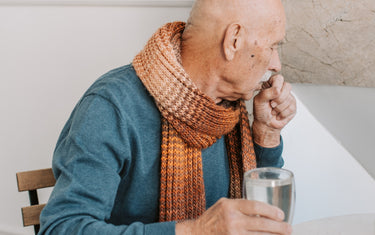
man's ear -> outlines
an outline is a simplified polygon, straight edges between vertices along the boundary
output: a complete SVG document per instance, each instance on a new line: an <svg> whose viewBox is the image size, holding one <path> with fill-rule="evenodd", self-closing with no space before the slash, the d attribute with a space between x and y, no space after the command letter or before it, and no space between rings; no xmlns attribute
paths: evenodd
<svg viewBox="0 0 375 235"><path fill-rule="evenodd" d="M231 61L234 57L236 52L242 47L243 39L242 40L243 34L243 27L239 24L237 23L233 23L228 26L225 32L224 36L223 45L223 49L226 60Z"/></svg>

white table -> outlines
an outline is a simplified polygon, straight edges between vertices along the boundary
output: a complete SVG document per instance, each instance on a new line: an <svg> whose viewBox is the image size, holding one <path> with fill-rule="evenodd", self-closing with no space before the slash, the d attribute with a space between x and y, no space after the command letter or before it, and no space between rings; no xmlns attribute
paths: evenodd
<svg viewBox="0 0 375 235"><path fill-rule="evenodd" d="M310 221L299 224L293 226L293 235L375 235L375 214L352 214L354 215L349 215L333 217Z"/></svg>

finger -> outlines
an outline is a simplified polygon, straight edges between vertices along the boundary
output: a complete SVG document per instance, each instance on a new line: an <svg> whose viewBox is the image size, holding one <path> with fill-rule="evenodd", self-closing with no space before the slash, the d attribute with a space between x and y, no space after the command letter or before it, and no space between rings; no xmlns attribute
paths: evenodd
<svg viewBox="0 0 375 235"><path fill-rule="evenodd" d="M294 116L295 115L291 115L291 116L284 118L284 119L280 117L276 117L271 121L270 126L275 129L281 129L285 127L290 121Z"/></svg>
<svg viewBox="0 0 375 235"><path fill-rule="evenodd" d="M241 199L243 200L237 200L240 205L238 205L240 209L241 212L249 216L260 215L258 216L266 217L270 219L278 221L282 221L284 218L284 213L282 210L275 206L273 206L263 202L251 200Z"/></svg>
<svg viewBox="0 0 375 235"><path fill-rule="evenodd" d="M272 87L278 89L280 92L284 85L284 77L280 74L276 74L274 75L270 78L268 82L271 86Z"/></svg>
<svg viewBox="0 0 375 235"><path fill-rule="evenodd" d="M272 76L268 82L270 86L271 87L261 90L257 96L257 99L262 102L268 102L280 96L284 81L284 78L280 75L279 74L277 75Z"/></svg>
<svg viewBox="0 0 375 235"><path fill-rule="evenodd" d="M280 96L280 91L278 88L274 87L271 87L263 90L262 90L256 95L254 99L254 103L270 103L270 101Z"/></svg>
<svg viewBox="0 0 375 235"><path fill-rule="evenodd" d="M277 114L277 120L286 119L291 119L295 116L296 112L296 104L294 96L291 96L292 100L291 100L289 105L283 110Z"/></svg>
<svg viewBox="0 0 375 235"><path fill-rule="evenodd" d="M271 126L276 129L281 129L285 127L291 120L295 115L294 113L293 115L291 115L285 118L277 117L273 119L275 120L272 120L270 126Z"/></svg>
<svg viewBox="0 0 375 235"><path fill-rule="evenodd" d="M281 90L280 95L271 101L271 105L274 109L277 105L279 105L285 102L289 97L291 93L292 88L291 84L285 82Z"/></svg>
<svg viewBox="0 0 375 235"><path fill-rule="evenodd" d="M277 115L277 120L286 119L284 118L289 118L291 115L293 118L296 112L296 110L294 106L293 105L289 105L288 107L279 113Z"/></svg>
<svg viewBox="0 0 375 235"><path fill-rule="evenodd" d="M282 117L280 113L277 117L276 115L276 119L278 122L282 122L280 123L285 126L286 124L290 122L290 120L292 120L295 115L295 112L291 113L284 117L283 115Z"/></svg>
<svg viewBox="0 0 375 235"><path fill-rule="evenodd" d="M248 217L245 221L244 219L245 224L244 225L246 230L249 231L263 232L277 234L291 234L292 230L291 226L288 223L275 221L267 218L261 217Z"/></svg>
<svg viewBox="0 0 375 235"><path fill-rule="evenodd" d="M273 108L272 114L275 115L282 112L288 108L290 107L288 106L293 106L294 104L294 97L292 95L288 95L284 101Z"/></svg>

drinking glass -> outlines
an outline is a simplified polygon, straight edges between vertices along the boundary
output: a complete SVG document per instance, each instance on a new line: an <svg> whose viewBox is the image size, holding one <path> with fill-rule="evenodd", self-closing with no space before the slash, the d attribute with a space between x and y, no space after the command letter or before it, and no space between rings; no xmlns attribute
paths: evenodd
<svg viewBox="0 0 375 235"><path fill-rule="evenodd" d="M269 167L259 168L247 171L244 175L243 186L243 194L244 198L250 200L254 200L264 202L276 206L283 210L285 216L284 221L290 224L292 223L294 211L295 199L295 187L294 176L292 172L288 170L279 168Z"/></svg>

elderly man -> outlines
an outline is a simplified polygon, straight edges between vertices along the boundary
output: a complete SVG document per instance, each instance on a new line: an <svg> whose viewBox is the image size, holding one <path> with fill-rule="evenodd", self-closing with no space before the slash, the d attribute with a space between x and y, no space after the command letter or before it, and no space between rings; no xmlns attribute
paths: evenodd
<svg viewBox="0 0 375 235"><path fill-rule="evenodd" d="M275 75L262 84L261 77L269 71L278 73L281 69L277 47L285 35L285 16L280 0L196 0L187 23L177 22L166 24L155 33L144 48L134 59L133 63L111 71L100 78L89 88L77 105L59 137L53 160L53 168L57 181L48 203L41 215L41 234L281 234L291 234L291 226L283 221L283 212L278 208L259 202L241 199L242 178L244 172L255 167L272 166L279 167L283 166L280 130L295 116L296 104L290 86L281 75ZM251 130L244 101L252 98L255 91L260 91L254 98L254 119Z"/></svg>

